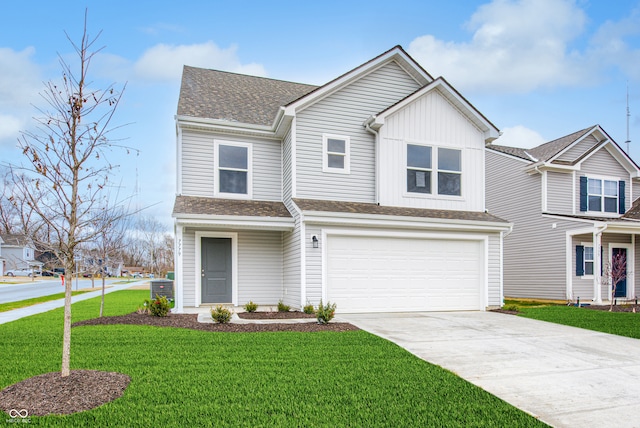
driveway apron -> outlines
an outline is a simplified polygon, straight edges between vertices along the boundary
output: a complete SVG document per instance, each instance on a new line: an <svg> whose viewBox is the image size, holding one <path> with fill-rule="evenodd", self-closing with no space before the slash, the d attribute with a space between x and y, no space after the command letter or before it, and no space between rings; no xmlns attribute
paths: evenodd
<svg viewBox="0 0 640 428"><path fill-rule="evenodd" d="M564 427L640 427L640 340L623 337L498 313L486 312L438 312L434 313L359 314L341 314L339 318L374 334L392 341L420 358L444 368L553 426Z"/></svg>

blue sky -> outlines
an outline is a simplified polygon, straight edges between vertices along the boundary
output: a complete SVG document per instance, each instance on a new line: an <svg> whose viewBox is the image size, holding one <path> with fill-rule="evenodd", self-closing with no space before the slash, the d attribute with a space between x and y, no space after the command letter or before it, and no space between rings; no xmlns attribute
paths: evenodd
<svg viewBox="0 0 640 428"><path fill-rule="evenodd" d="M119 131L127 145L139 150L140 155L119 156L116 182L122 182L124 194L134 194L137 175L139 206L155 205L147 211L169 226L175 190L175 116L182 64L264 76L311 84L323 84L396 45L401 45L434 77L442 75L503 132L502 144L531 147L598 123L622 146L626 139L626 89L629 85L631 113L631 157L640 162L640 0L581 0L407 1L331 1L311 2L289 1L114 1L74 2L3 2L0 30L0 162L16 162L22 158L16 144L20 130L31 129L44 81L60 77L57 53L68 59L72 51L64 31L75 41L81 35L84 12L87 7L89 33L94 35L103 30L97 45L106 47L91 65L95 84L128 84L115 123L131 123Z"/></svg>

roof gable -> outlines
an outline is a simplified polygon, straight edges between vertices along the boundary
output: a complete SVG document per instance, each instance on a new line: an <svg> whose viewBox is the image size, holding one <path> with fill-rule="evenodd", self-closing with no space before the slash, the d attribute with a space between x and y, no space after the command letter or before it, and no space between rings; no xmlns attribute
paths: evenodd
<svg viewBox="0 0 640 428"><path fill-rule="evenodd" d="M13 234L7 233L0 235L0 242L2 242L5 247L9 246L22 247L28 247L32 248L33 244L31 240L27 235L21 234Z"/></svg>
<svg viewBox="0 0 640 428"><path fill-rule="evenodd" d="M483 115L443 78L438 78L382 111L368 121L369 125L374 129L378 129L384 125L385 118L399 111L431 91L437 91L441 95L474 125L484 133L485 141L489 142L495 139L499 136L499 130Z"/></svg>

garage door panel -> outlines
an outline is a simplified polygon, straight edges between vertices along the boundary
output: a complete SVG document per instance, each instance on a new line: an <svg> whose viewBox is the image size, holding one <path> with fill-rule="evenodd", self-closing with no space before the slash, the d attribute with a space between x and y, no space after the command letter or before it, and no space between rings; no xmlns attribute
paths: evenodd
<svg viewBox="0 0 640 428"><path fill-rule="evenodd" d="M413 311L446 310L482 310L483 264L483 246L481 241L463 240L419 239L359 236L330 236L327 240L327 299L337 304L339 312L352 312Z"/></svg>

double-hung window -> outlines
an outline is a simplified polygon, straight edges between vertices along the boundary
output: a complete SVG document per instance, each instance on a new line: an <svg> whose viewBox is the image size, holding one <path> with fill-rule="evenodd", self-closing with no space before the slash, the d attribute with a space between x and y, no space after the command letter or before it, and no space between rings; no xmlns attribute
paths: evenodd
<svg viewBox="0 0 640 428"><path fill-rule="evenodd" d="M407 193L417 193L430 194L435 192L439 195L452 196L461 196L461 177L462 173L461 162L461 151L457 149L452 149L440 147L435 147L412 144L406 144Z"/></svg>
<svg viewBox="0 0 640 428"><path fill-rule="evenodd" d="M216 185L217 195L235 197L251 197L251 145L247 144L231 142L216 142L215 147L216 152L215 155Z"/></svg>
<svg viewBox="0 0 640 428"><path fill-rule="evenodd" d="M588 178L588 211L592 211L614 213L618 213L618 190L619 186L618 181L600 179Z"/></svg>
<svg viewBox="0 0 640 428"><path fill-rule="evenodd" d="M593 247L589 246L585 246L584 249L584 275L593 275L594 273L594 251Z"/></svg>
<svg viewBox="0 0 640 428"><path fill-rule="evenodd" d="M326 134L323 134L323 171L344 174L350 174L350 137Z"/></svg>
<svg viewBox="0 0 640 428"><path fill-rule="evenodd" d="M431 194L432 157L432 148L428 146L424 146L411 144L407 144L407 192L416 193Z"/></svg>

